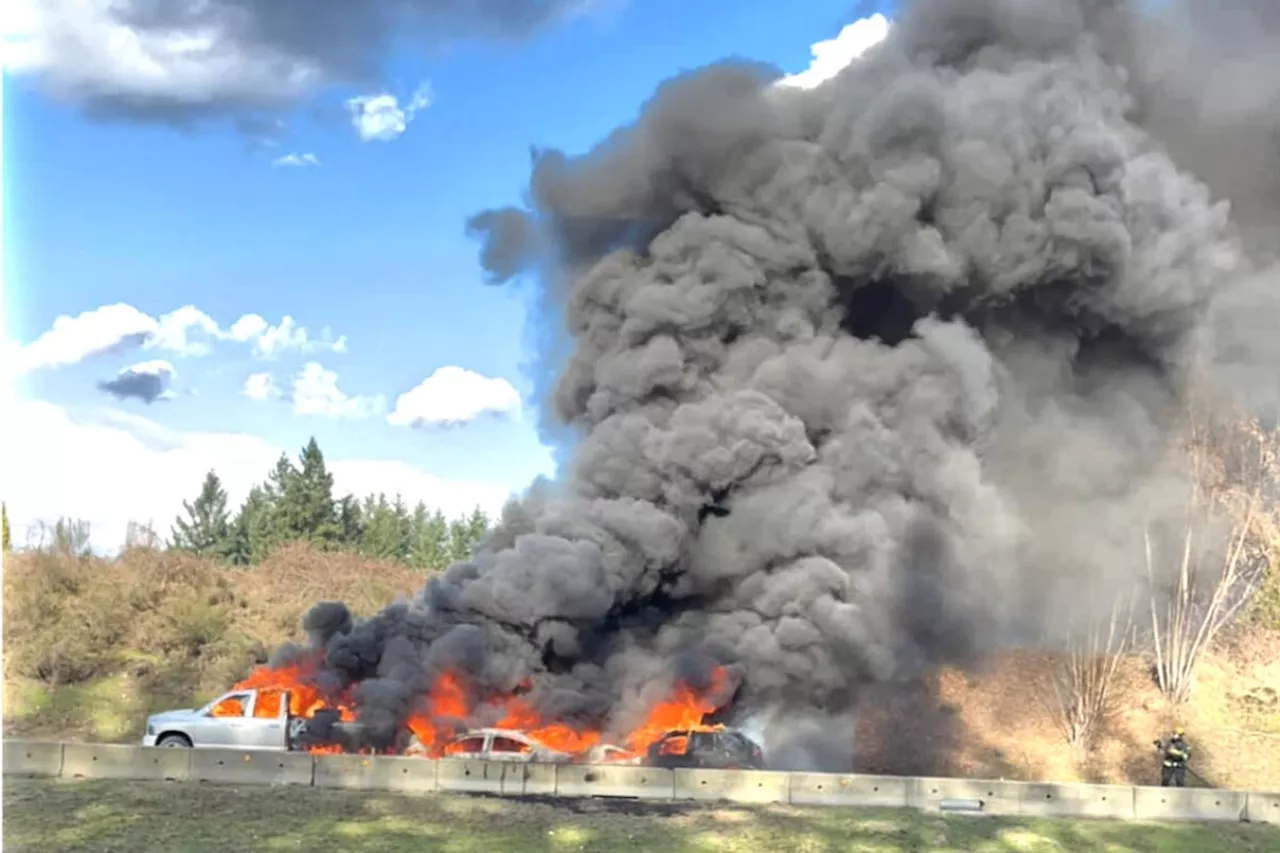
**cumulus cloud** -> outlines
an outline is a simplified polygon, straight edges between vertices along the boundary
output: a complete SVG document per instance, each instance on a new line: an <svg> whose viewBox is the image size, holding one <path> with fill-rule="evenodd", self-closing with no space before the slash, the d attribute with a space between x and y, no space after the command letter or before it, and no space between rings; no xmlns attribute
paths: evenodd
<svg viewBox="0 0 1280 853"><path fill-rule="evenodd" d="M282 392L270 373L263 372L250 375L245 381L242 391L243 395L251 399L259 401L271 399L277 399L282 396Z"/></svg>
<svg viewBox="0 0 1280 853"><path fill-rule="evenodd" d="M31 525L40 520L50 525L59 517L68 516L89 521L94 547L110 551L122 545L128 522L152 522L160 533L167 532L175 516L182 512L182 501L191 499L208 469L217 470L234 505L243 500L252 485L261 481L284 449L259 437L242 433L177 431L138 415L119 411L74 414L48 402L18 400L9 402L3 424L2 456L5 474L4 494L16 542L23 542ZM496 515L511 489L505 484L447 481L406 462L329 458L336 493L400 492L410 504L419 500L450 515L459 515L477 505Z"/></svg>
<svg viewBox="0 0 1280 853"><path fill-rule="evenodd" d="M13 355L14 372L19 375L37 370L68 366L92 357L120 351L142 345L159 331L158 321L128 304L117 303L72 316L67 315L59 316L48 330L31 343L18 349Z"/></svg>
<svg viewBox="0 0 1280 853"><path fill-rule="evenodd" d="M319 159L314 153L290 153L274 160L272 165L283 167L313 167L319 165Z"/></svg>
<svg viewBox="0 0 1280 853"><path fill-rule="evenodd" d="M490 377L456 366L445 366L437 369L419 385L398 397L394 409L387 417L387 421L395 426L421 427L458 424L473 420L485 414L511 415L520 412L521 400L518 391L505 379Z"/></svg>
<svg viewBox="0 0 1280 853"><path fill-rule="evenodd" d="M120 399L137 399L149 404L158 399L170 399L173 395L169 388L176 371L172 364L163 360L151 360L126 367L120 370L115 379L99 382L98 388Z"/></svg>
<svg viewBox="0 0 1280 853"><path fill-rule="evenodd" d="M325 369L320 363L310 362L293 378L291 398L294 414L342 418L364 419L379 414L385 409L385 398L381 395L367 396L349 395L339 388L337 372Z"/></svg>
<svg viewBox="0 0 1280 853"><path fill-rule="evenodd" d="M58 317L47 331L25 346L8 345L7 361L14 375L23 375L34 371L70 366L98 356L135 349L158 350L182 356L203 356L209 353L214 342L227 340L252 344L256 355L269 358L285 350L346 352L346 337L335 338L326 326L319 339L313 339L291 316L285 315L279 324L273 326L257 314L244 315L225 331L205 312L188 305L155 318L126 303L115 303L80 313Z"/></svg>
<svg viewBox="0 0 1280 853"><path fill-rule="evenodd" d="M890 22L883 14L875 14L846 25L834 38L817 42L811 46L812 60L804 71L781 78L776 85L784 87L811 89L830 79L873 46L883 41L888 35Z"/></svg>
<svg viewBox="0 0 1280 853"><path fill-rule="evenodd" d="M429 84L423 83L414 94L409 103L402 107L397 97L389 93L358 96L347 100L346 105L354 127L363 141L391 141L403 134L417 113L431 105L432 95Z"/></svg>
<svg viewBox="0 0 1280 853"><path fill-rule="evenodd" d="M189 356L206 356L211 350L211 341L221 336L218 324L204 312L191 305L187 305L159 317L155 331L146 342L146 346Z"/></svg>
<svg viewBox="0 0 1280 853"><path fill-rule="evenodd" d="M7 71L37 75L49 91L94 115L184 125L206 118L231 117L245 127L261 128L304 99L332 85L375 86L382 80L384 60L391 40L425 48L467 38L522 38L591 5L592 0L514 0L498 3L476 3L471 0L361 0L357 2L316 2L312 0L204 0L198 3L145 0L7 0L4 63Z"/></svg>
<svg viewBox="0 0 1280 853"><path fill-rule="evenodd" d="M335 340L329 327L324 328L319 339L312 339L306 328L301 326L289 315L285 315L279 324L273 326L258 314L246 314L236 321L227 332L227 336L234 341L253 344L254 354L263 358L274 358L284 351L295 350L306 352L331 351L337 353L344 353L347 347L346 336L340 336Z"/></svg>

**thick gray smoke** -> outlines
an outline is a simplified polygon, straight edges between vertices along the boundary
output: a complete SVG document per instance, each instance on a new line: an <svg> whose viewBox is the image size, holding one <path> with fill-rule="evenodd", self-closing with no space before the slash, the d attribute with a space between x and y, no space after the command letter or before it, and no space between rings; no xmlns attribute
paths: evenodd
<svg viewBox="0 0 1280 853"><path fill-rule="evenodd" d="M540 262L549 322L568 346L547 406L579 439L565 476L511 507L476 558L432 578L420 596L355 625L341 605L318 606L306 626L327 650L326 686L354 688L365 719L388 736L443 670L463 671L481 692L531 685L527 696L549 714L625 732L677 678L703 679L714 661L731 669L739 719L849 714L867 686L915 677L941 664L972 665L998 645L1036 637L1099 590L1126 588L1142 571L1138 521L1159 513L1170 473L1162 466L1168 430L1194 368L1212 367L1214 297L1250 271L1228 210L1142 122L1156 102L1130 68L1152 25L1103 0L935 0L908 5L887 41L816 91L780 89L770 68L728 61L669 81L635 120L581 159L544 152L532 173L533 209L484 212L471 225L487 235L483 261L499 280ZM804 765L809 737L798 729L774 751Z"/></svg>

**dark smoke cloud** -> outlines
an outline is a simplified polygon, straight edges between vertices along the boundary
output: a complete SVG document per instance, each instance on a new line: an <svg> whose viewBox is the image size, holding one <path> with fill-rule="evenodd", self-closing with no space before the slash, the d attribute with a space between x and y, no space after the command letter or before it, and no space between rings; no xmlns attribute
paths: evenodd
<svg viewBox="0 0 1280 853"><path fill-rule="evenodd" d="M273 114L293 106L303 97L331 84L379 85L393 40L427 50L463 39L522 39L589 6L592 0L201 0L120 0L87 13L84 4L59 0L42 0L36 35L49 59L39 70L50 88L95 116L185 125L210 117L235 119L248 133L268 132L277 124ZM146 58L126 55L134 48Z"/></svg>
<svg viewBox="0 0 1280 853"><path fill-rule="evenodd" d="M138 364L122 369L115 379L98 382L98 388L120 399L137 399L149 404L159 399L164 399L169 388L173 373L173 367L164 361L153 361Z"/></svg>
<svg viewBox="0 0 1280 853"><path fill-rule="evenodd" d="M803 712L809 723L776 747L790 765L816 764L813 730L840 724L870 686L912 679L943 663L971 665L1004 643L1037 639L1110 589L1129 589L1142 571L1139 521L1160 515L1179 473L1165 466L1169 425L1185 399L1190 371L1222 349L1210 337L1215 299L1251 269L1226 204L1181 164L1146 119L1153 102L1136 67L1155 28L1117 1L935 0L908 5L888 41L812 92L775 88L776 70L726 61L666 82L634 122L579 159L544 151L533 169L530 210L488 211L470 224L490 236L481 257L496 280L540 264L546 337L572 344L552 356L557 378L546 408L580 439L564 476L509 507L489 544L429 582L421 595L353 627L330 605L307 624L338 626L321 634L334 687L359 682L366 715L386 736L441 671L462 670L481 692L532 684L528 697L556 715L627 729L676 679L729 666L740 720Z"/></svg>

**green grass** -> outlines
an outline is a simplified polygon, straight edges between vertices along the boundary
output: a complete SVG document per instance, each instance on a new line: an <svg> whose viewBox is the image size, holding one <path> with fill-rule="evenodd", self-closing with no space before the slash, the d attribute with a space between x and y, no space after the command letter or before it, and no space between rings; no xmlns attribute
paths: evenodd
<svg viewBox="0 0 1280 853"><path fill-rule="evenodd" d="M18 779L4 779L4 850L34 853L162 853L218 853L222 851L305 851L309 853L400 853L428 851L451 853L588 853L763 853L770 850L791 853L962 853L1228 853L1263 853L1280 849L1280 828L1234 824L1140 824L1120 822L941 817L908 810L870 810L670 806L598 800L526 801L448 795L412 796L305 788L243 788L171 783L137 783Z"/></svg>

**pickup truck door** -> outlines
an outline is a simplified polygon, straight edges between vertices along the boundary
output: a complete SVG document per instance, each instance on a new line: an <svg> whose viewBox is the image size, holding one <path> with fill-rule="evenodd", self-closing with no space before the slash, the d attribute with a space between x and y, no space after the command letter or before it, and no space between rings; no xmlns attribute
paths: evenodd
<svg viewBox="0 0 1280 853"><path fill-rule="evenodd" d="M245 719L245 715L250 712L253 695L252 691L242 691L225 694L213 701L200 717L186 727L195 747L235 747L238 743L238 732Z"/></svg>
<svg viewBox="0 0 1280 853"><path fill-rule="evenodd" d="M240 748L272 750L285 750L287 745L286 726L287 698L277 691L265 694L256 691L247 706L245 715L235 721L235 726L232 730L233 736L233 746Z"/></svg>

